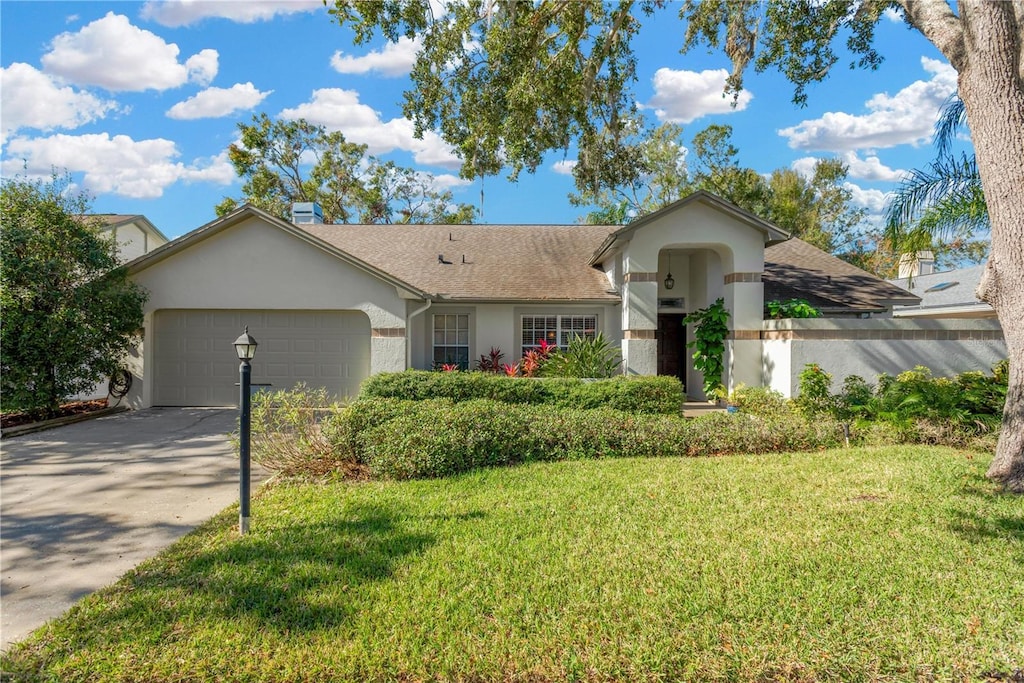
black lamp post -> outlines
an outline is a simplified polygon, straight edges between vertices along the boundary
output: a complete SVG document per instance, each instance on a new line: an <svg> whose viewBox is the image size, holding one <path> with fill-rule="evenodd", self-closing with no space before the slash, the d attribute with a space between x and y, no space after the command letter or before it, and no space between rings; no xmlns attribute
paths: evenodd
<svg viewBox="0 0 1024 683"><path fill-rule="evenodd" d="M258 344L256 340L249 334L247 325L244 332L233 344L241 362L240 367L240 485L240 502L239 525L240 534L244 535L248 532L250 519L250 431L251 416L250 406L251 366L250 362L253 358Z"/></svg>

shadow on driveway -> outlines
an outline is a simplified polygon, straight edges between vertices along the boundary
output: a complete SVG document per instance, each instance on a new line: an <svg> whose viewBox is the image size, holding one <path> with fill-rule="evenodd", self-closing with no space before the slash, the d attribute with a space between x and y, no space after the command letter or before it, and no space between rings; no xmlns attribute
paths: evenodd
<svg viewBox="0 0 1024 683"><path fill-rule="evenodd" d="M0 445L0 545L3 648L65 611L79 598L111 582L143 560L154 555L238 498L238 463L228 438L236 426L237 409L149 409L129 412L5 440ZM260 480L259 472L254 469L254 483Z"/></svg>

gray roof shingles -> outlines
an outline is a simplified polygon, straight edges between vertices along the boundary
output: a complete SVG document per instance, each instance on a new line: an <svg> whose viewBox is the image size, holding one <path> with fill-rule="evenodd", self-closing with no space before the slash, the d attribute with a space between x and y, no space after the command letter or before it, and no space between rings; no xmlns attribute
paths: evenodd
<svg viewBox="0 0 1024 683"><path fill-rule="evenodd" d="M621 226L567 225L339 225L305 224L297 226L318 238L419 289L454 300L513 301L620 301L602 270L587 265L596 249ZM885 309L893 302L916 303L918 297L795 238L766 248L764 282L766 300L804 298L814 305L832 311L860 312ZM443 255L446 263L439 263L438 256Z"/></svg>

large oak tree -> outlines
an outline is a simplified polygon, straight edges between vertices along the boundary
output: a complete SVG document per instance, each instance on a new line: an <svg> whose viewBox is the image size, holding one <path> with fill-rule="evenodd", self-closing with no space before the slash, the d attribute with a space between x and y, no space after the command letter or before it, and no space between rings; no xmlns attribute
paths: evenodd
<svg viewBox="0 0 1024 683"><path fill-rule="evenodd" d="M508 165L514 174L540 166L547 150L577 148L579 162L575 169L578 188L615 186L636 175L638 165L618 142L630 135L636 107L630 88L635 79L635 56L630 44L644 22L674 11L680 19L680 46L683 53L701 45L722 50L734 64L726 90L738 95L746 69L778 69L795 85L793 102L804 104L809 84L823 80L840 61L838 43L844 43L855 68L876 68L883 58L873 47L874 29L886 8L899 7L907 23L934 44L958 72L958 90L966 108L991 223L992 247L978 295L993 306L1004 328L1011 366L1002 434L989 474L1013 490L1024 492L1024 282L1024 9L1024 1L961 0L952 5L945 0L710 0L673 4L663 0L525 0L473 0L448 4L444 15L435 15L426 0L336 0L331 12L337 21L354 29L356 43L365 43L378 32L395 42L402 35L422 41L403 109L420 131L435 129L461 152L465 177L496 173Z"/></svg>

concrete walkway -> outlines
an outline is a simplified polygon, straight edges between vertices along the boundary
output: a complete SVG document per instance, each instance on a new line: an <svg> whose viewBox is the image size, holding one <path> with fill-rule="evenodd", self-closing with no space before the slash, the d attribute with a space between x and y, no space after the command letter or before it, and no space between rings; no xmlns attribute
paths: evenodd
<svg viewBox="0 0 1024 683"><path fill-rule="evenodd" d="M81 597L112 582L141 561L152 556L219 511L238 500L238 463L227 436L236 426L236 409L168 409L132 411L34 434L4 439L0 446L0 648L5 648L66 610ZM254 467L254 487L260 473Z"/></svg>

